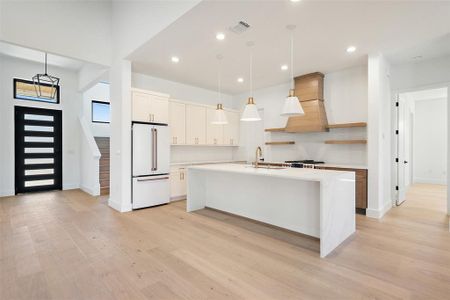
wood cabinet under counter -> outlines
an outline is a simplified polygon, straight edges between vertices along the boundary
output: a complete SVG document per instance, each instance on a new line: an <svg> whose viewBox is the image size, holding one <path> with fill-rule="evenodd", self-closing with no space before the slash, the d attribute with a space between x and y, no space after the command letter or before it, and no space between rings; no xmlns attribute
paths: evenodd
<svg viewBox="0 0 450 300"><path fill-rule="evenodd" d="M364 214L367 208L368 192L367 194L368 188L368 169L343 168L345 167L318 166L316 165L316 169L332 170L343 171L351 171L355 172L355 203L356 209L360 210L364 210Z"/></svg>

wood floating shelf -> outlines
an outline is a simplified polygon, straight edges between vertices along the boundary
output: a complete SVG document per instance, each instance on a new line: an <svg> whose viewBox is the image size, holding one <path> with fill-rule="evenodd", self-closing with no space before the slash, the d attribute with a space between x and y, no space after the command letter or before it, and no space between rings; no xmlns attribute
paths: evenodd
<svg viewBox="0 0 450 300"><path fill-rule="evenodd" d="M267 132L284 132L285 130L285 128L268 128L264 130Z"/></svg>
<svg viewBox="0 0 450 300"><path fill-rule="evenodd" d="M280 141L278 142L267 142L264 144L269 145L290 145L295 144L295 141Z"/></svg>
<svg viewBox="0 0 450 300"><path fill-rule="evenodd" d="M331 129L336 128L350 128L363 127L367 127L367 123L363 122L356 122L354 123L349 123L333 124L329 124L328 123L327 128Z"/></svg>
<svg viewBox="0 0 450 300"><path fill-rule="evenodd" d="M367 140L327 140L326 139L325 144L367 144Z"/></svg>

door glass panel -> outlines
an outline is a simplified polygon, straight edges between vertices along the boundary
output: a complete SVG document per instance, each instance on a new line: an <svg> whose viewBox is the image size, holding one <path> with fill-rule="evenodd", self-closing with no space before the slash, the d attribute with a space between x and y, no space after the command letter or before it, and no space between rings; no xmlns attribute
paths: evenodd
<svg viewBox="0 0 450 300"><path fill-rule="evenodd" d="M25 165L34 164L52 164L54 163L54 159L52 158L38 158L34 159L25 159Z"/></svg>
<svg viewBox="0 0 450 300"><path fill-rule="evenodd" d="M52 137L47 137L29 136L25 136L24 139L25 142L41 142L52 143L54 142L54 138Z"/></svg>
<svg viewBox="0 0 450 300"><path fill-rule="evenodd" d="M38 186L53 185L54 183L54 179L47 179L43 180L39 180L29 181L25 181L25 187L34 187Z"/></svg>
<svg viewBox="0 0 450 300"><path fill-rule="evenodd" d="M54 152L54 148L25 148L25 153L52 153Z"/></svg>
<svg viewBox="0 0 450 300"><path fill-rule="evenodd" d="M29 114L24 114L24 119L27 120L31 120L48 121L54 121L54 117L52 116L43 115Z"/></svg>
<svg viewBox="0 0 450 300"><path fill-rule="evenodd" d="M25 170L25 174L26 176L31 175L39 175L54 174L54 169L38 169L34 170Z"/></svg>
<svg viewBox="0 0 450 300"><path fill-rule="evenodd" d="M40 126L24 125L25 131L30 131L47 132L52 132L54 131L54 127L52 126Z"/></svg>

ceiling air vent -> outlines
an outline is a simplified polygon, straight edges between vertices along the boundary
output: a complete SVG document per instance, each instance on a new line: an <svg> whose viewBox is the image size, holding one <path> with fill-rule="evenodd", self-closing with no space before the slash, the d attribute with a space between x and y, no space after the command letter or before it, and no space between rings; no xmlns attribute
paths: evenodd
<svg viewBox="0 0 450 300"><path fill-rule="evenodd" d="M247 23L243 21L240 21L239 23L229 28L229 30L237 34L241 34L246 31L250 28L250 25Z"/></svg>

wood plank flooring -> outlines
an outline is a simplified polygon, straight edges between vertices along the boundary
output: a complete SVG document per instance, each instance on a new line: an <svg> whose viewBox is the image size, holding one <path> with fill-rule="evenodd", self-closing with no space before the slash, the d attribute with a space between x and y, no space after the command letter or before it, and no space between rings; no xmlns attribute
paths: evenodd
<svg viewBox="0 0 450 300"><path fill-rule="evenodd" d="M416 299L450 299L450 234L448 230L448 218L445 213L445 186L418 185L409 189L407 202L400 207L392 209L381 221L357 215L357 232L351 239L325 259L319 259L317 240L211 210L187 214L184 201L163 206L121 214L108 207L104 197L93 198L79 190L40 193L0 199L0 299Z"/></svg>

